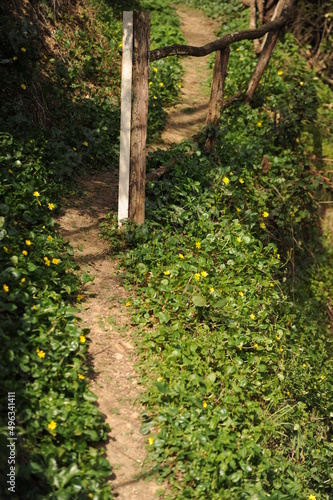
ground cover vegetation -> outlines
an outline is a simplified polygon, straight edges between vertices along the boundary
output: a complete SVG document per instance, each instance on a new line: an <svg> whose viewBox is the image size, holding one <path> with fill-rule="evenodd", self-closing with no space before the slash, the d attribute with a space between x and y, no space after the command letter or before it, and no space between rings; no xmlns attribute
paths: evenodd
<svg viewBox="0 0 333 500"><path fill-rule="evenodd" d="M169 477L179 489L178 498L220 497L222 487L227 498L260 498L273 491L276 498L328 498L332 480L331 461L331 349L323 301L329 301L328 251L316 248L316 261L307 250L316 210L313 200L324 181L321 176L312 174L304 156L303 143L312 144L313 134L308 123L315 115L319 83L312 81L300 60L293 74L293 58L297 51L291 39L289 73L274 66L253 109L240 105L225 113L218 136L215 156L206 155L205 150L184 145L169 152L152 154L148 162L151 170L175 155L179 159L172 173L149 187L147 206L148 223L140 229L130 227L127 234L129 280L136 276L138 295L133 300L136 322L143 326L142 347L157 378L146 394L147 411L142 431L148 435L152 459L161 465L161 477ZM96 443L106 439L107 429L86 383L89 370L85 354L90 332L81 329L76 317L80 296L80 275L76 272L71 250L58 235L52 215L59 209L62 195L78 196L74 178L84 170L114 168L118 162L119 108L122 10L134 8L133 2L57 2L57 11L51 2L7 2L1 5L0 52L1 149L0 258L0 333L2 345L1 379L3 392L16 390L17 498L112 498L106 481L111 469ZM181 83L181 68L175 57L156 62L151 69L149 135L151 141L161 133L165 106L175 102ZM152 11L152 48L182 41L179 24L168 4L147 1L134 4L138 8ZM282 113L280 109L295 88L302 90L300 101ZM270 171L261 177L262 152L269 155ZM244 43L234 55L250 60L252 56ZM7 418L1 424L1 446L6 446ZM296 116L308 99L311 108L306 116ZM288 142L285 120L291 120L292 144ZM268 113L261 105L268 95L273 96ZM230 92L236 87L236 71L231 69ZM1 415L7 415L6 398L1 396ZM6 453L1 455L1 470L6 472ZM329 110L319 107L324 125ZM112 227L104 228L118 246ZM3 475L0 484L2 497L7 485ZM248 140L248 124L256 141Z"/></svg>
<svg viewBox="0 0 333 500"><path fill-rule="evenodd" d="M81 298L80 289L82 282L94 278L80 273L73 261L73 252L60 236L55 225L53 215L61 207L61 196L78 196L76 177L86 170L114 168L118 163L119 109L122 23L120 13L123 8L93 1L71 3L59 2L55 12L52 2L7 2L1 5L0 52L0 97L1 107L0 130L0 240L0 333L2 352L0 374L2 382L1 411L1 467L0 496L5 498L7 489L7 391L16 393L15 403L16 467L16 491L12 498L92 498L99 499L112 497L107 481L111 469L97 443L106 440L108 429L95 404L96 398L87 387L88 366L86 357L89 331L81 328L76 316ZM153 116L162 115L162 107L174 101L180 86L181 66L171 59L152 68L151 103ZM159 19L163 26L165 39L180 38L178 24L169 7L160 4ZM151 120L151 136L156 135L164 125L160 117L158 126ZM151 35L159 43L157 26Z"/></svg>
<svg viewBox="0 0 333 500"><path fill-rule="evenodd" d="M325 98L331 93L308 68L292 36L285 34L276 50L250 107L239 101L224 110L217 131L214 153L206 150L205 144L208 131L204 131L196 146L185 142L169 150L150 153L148 160L149 171L175 160L174 166L164 177L147 185L146 223L139 227L129 222L120 235L111 213L102 230L116 253L120 250L129 288L134 290L132 299L133 323L137 325L142 382L148 389L142 399L147 408L143 416L142 434L147 435L147 448L161 480L168 479L172 487L171 498L248 499L330 499L333 485L332 401L332 318L329 313L332 287L332 250L321 233L318 201L329 198L331 188L320 162L310 162L309 157L322 157L322 149L328 152L330 132ZM251 43L243 42L232 47L225 93L232 96L250 77L256 61ZM239 22L249 23L241 6L234 2L199 2L194 6L222 10L224 24L222 33L240 29Z"/></svg>

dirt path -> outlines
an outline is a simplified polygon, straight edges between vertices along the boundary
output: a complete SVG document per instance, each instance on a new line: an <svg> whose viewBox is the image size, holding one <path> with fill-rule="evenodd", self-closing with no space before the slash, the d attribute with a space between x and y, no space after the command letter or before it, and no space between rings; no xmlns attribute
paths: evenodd
<svg viewBox="0 0 333 500"><path fill-rule="evenodd" d="M188 139L197 133L200 128L204 126L208 108L210 91L206 84L209 74L208 61L208 57L182 57L182 63L184 74L181 92L180 102L175 106L168 110L168 115L166 129L162 136L162 140L159 146L169 146L174 143L178 143L184 139ZM212 41L217 38L214 32L220 25L220 23L205 17L202 12L197 11L184 6L177 6L176 9L180 19L181 28L187 44L195 46L202 46Z"/></svg>
<svg viewBox="0 0 333 500"><path fill-rule="evenodd" d="M84 196L65 201L63 213L56 221L64 238L69 241L75 252L75 258L82 271L94 276L94 280L86 284L83 289L82 310L80 314L82 326L90 328L89 341L89 358L92 368L89 385L91 389L98 397L98 406L111 427L110 438L106 446L107 457L113 468L112 487L115 498L122 500L154 500L161 486L145 480L150 472L143 467L147 454L145 444L147 438L140 434L140 414L143 410L137 401L141 390L138 384L138 376L134 369L135 357L131 334L130 315L125 303L129 298L117 270L117 261L109 256L109 244L104 240L98 238L100 223L108 212L117 210L118 182L117 174L111 171L84 176L81 180ZM202 83L208 76L206 58L191 58L184 62L185 73L182 92L182 102L172 110L169 116L166 132L163 137L165 144L180 141L193 135L204 122L209 98L202 93ZM184 35L189 44L202 45L213 39L217 23L205 19L202 14L182 7L180 13Z"/></svg>
<svg viewBox="0 0 333 500"><path fill-rule="evenodd" d="M68 240L75 251L75 259L82 271L94 276L94 280L86 284L83 289L82 310L80 314L82 326L90 328L89 341L89 359L93 368L90 377L90 388L98 397L98 406L111 427L110 438L106 447L108 459L113 466L112 486L115 497L123 500L156 499L155 493L160 487L153 483L148 483L137 477L144 473L143 465L147 453L144 445L145 439L140 433L140 407L137 400L140 391L138 387L138 378L134 368L135 359L131 337L130 315L125 305L129 295L122 285L121 279L118 275L117 260L109 257L110 250L109 245L105 240L99 238L99 225L109 210L116 210L118 187L117 175L113 172L105 172L92 177L87 175L82 180L82 186L85 192L84 197L72 199L65 204L63 215L57 219L62 236Z"/></svg>

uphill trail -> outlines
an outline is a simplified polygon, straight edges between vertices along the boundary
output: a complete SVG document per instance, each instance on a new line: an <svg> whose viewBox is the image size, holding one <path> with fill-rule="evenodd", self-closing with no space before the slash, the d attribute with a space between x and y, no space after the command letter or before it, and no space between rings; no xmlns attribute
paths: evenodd
<svg viewBox="0 0 333 500"><path fill-rule="evenodd" d="M146 482L151 472L145 465L147 455L146 444L147 438L140 433L140 414L143 410L138 401L139 396L143 389L139 384L134 366L137 361L132 336L131 318L129 310L126 306L129 296L123 285L117 259L111 257L109 244L99 237L99 226L108 212L117 213L118 173L113 171L87 174L81 178L79 190L83 192L82 196L64 200L62 215L56 220L61 234L74 250L74 257L82 272L94 276L93 280L85 284L82 291L82 298L80 316L82 328L90 328L88 358L91 368L88 385L98 398L97 404L111 428L108 441L105 446L107 458L112 466L113 473L110 479L114 497L120 500L154 500L162 488L153 481ZM206 58L192 58L184 60L184 75L181 102L170 111L166 130L162 138L164 145L178 142L195 134L204 122L209 99L202 85L210 76ZM202 45L215 38L214 31L218 26L218 22L209 20L202 13L183 6L176 9L179 14L185 39L191 45Z"/></svg>
<svg viewBox="0 0 333 500"><path fill-rule="evenodd" d="M184 73L183 82L180 99L178 104L168 110L168 114L165 130L162 135L161 140L158 146L163 147L169 146L174 143L178 143L185 139L189 139L193 136L204 126L208 110L210 91L207 84L207 80L212 72L208 67L208 56L204 57L182 57L181 60ZM177 6L176 10L179 17L182 32L188 45L197 46L202 46L212 41L218 37L213 33L219 28L220 24L218 21L207 18L202 12L190 9L185 6Z"/></svg>

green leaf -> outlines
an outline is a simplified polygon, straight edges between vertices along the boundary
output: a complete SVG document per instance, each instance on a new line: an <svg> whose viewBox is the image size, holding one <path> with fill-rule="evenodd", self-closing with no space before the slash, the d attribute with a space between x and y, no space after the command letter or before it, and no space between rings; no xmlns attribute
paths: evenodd
<svg viewBox="0 0 333 500"><path fill-rule="evenodd" d="M194 296L193 294L192 300L195 306L200 307L205 307L207 304L206 298L203 295L199 294L195 294Z"/></svg>
<svg viewBox="0 0 333 500"><path fill-rule="evenodd" d="M157 382L154 382L155 387L157 388L160 393L164 394L168 394L169 392L169 386L165 382L161 382L155 381Z"/></svg>
<svg viewBox="0 0 333 500"><path fill-rule="evenodd" d="M214 383L216 379L216 373L212 372L205 378L212 383Z"/></svg>
<svg viewBox="0 0 333 500"><path fill-rule="evenodd" d="M88 390L87 391L83 393L83 397L86 401L91 402L97 401L98 398L97 397L94 393Z"/></svg>
<svg viewBox="0 0 333 500"><path fill-rule="evenodd" d="M231 473L230 480L235 483L240 481L242 477L242 473L241 471L237 471L232 474Z"/></svg>

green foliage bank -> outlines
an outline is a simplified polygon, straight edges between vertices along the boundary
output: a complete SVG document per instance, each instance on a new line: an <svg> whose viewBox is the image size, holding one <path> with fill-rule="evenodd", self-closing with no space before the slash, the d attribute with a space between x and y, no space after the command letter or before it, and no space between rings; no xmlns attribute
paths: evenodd
<svg viewBox="0 0 333 500"><path fill-rule="evenodd" d="M318 202L329 189L324 176L306 159L316 146L309 125L316 125L319 104L317 79L305 65L292 38L289 34L280 43L251 106L237 103L224 111L218 129L207 131L216 135L215 152L205 150L205 133L196 146L184 143L167 152L159 150L149 156L149 168L153 170L174 159L176 164L163 179L150 183L147 190L147 222L139 228L129 224L119 240L115 220L105 224L102 229L115 249L124 249L123 265L127 271L128 287L135 287L132 302L134 324L138 324L142 382L149 388L142 399L146 406L141 433L149 436L147 447L161 479L168 479L173 487L171 498L188 499L331 499L333 483L332 419L333 415L332 336L329 314L332 285L332 254L320 232ZM245 42L233 48L225 90L230 96L249 78L255 64L251 44ZM224 31L234 31L233 9L223 4L229 16L224 16Z"/></svg>

